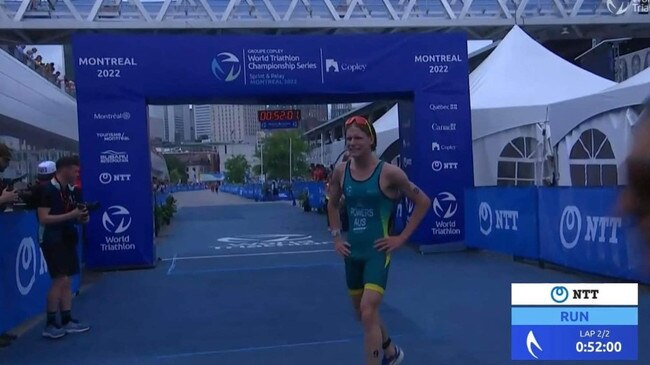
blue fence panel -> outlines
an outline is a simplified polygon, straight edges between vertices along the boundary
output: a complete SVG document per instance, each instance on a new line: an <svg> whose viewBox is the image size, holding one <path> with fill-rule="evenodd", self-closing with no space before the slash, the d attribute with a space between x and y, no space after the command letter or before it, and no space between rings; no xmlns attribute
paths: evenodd
<svg viewBox="0 0 650 365"><path fill-rule="evenodd" d="M539 211L541 258L547 261L588 272L609 276L645 282L650 282L650 253L646 244L638 238L631 220L620 216L617 212L617 200L621 190L616 188L545 188L539 190Z"/></svg>
<svg viewBox="0 0 650 365"><path fill-rule="evenodd" d="M51 282L44 257L39 244L39 226L35 211L16 212L0 214L0 231L3 235L0 247L0 334L43 312L46 298ZM77 253L83 267L83 230L79 229L80 242L77 247ZM79 291L81 284L81 274L72 277L72 287L73 293Z"/></svg>
<svg viewBox="0 0 650 365"><path fill-rule="evenodd" d="M465 195L466 206L465 211L466 245L470 247L486 249L532 259L538 259L540 250L538 236L537 188L533 187L529 188L509 187L480 187L466 190Z"/></svg>
<svg viewBox="0 0 650 365"><path fill-rule="evenodd" d="M2 244L0 248L0 333L5 332L37 314L43 313L46 296L50 285L50 280L44 258L38 242L37 220L34 212L16 212L0 214L0 232L2 232Z"/></svg>

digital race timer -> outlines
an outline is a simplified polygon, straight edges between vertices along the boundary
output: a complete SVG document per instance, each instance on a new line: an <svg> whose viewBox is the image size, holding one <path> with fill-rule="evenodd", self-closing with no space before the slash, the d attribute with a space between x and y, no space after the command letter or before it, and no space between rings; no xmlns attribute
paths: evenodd
<svg viewBox="0 0 650 365"><path fill-rule="evenodd" d="M258 110L258 119L261 125L261 129L275 129L298 128L298 122L301 121L301 110L296 110L289 109L285 110Z"/></svg>
<svg viewBox="0 0 650 365"><path fill-rule="evenodd" d="M301 121L301 110L258 110L258 118L259 122L297 122Z"/></svg>

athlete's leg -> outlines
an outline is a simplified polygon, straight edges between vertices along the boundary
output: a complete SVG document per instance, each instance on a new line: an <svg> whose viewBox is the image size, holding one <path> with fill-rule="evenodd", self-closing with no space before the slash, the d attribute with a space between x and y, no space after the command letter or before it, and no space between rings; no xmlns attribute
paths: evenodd
<svg viewBox="0 0 650 365"><path fill-rule="evenodd" d="M373 289L365 289L361 300L360 307L361 320L364 332L364 345L367 365L381 365L382 356L382 334L379 315L379 308L383 294Z"/></svg>
<svg viewBox="0 0 650 365"><path fill-rule="evenodd" d="M395 356L395 346L392 342L392 339L389 343L388 339L389 339L388 331L382 319L380 314L378 314L379 318L379 325L381 330L382 340L382 347L384 351L385 356L389 358ZM359 321L361 321L361 313L360 308L362 296L362 292L358 294L351 295L352 304L356 314Z"/></svg>
<svg viewBox="0 0 650 365"><path fill-rule="evenodd" d="M364 296L366 291L374 291L380 295L380 303L383 298L384 292L387 286L388 276L391 259L390 255L377 255L366 262L364 269ZM401 363L404 357L403 351L392 342L387 329L382 320L378 308L377 313L378 320L382 336L382 348L384 352L384 364L388 364L392 365Z"/></svg>

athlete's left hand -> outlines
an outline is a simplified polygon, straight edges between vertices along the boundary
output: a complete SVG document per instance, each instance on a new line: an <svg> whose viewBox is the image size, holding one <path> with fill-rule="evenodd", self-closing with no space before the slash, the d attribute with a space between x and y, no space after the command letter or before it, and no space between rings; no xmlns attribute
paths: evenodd
<svg viewBox="0 0 650 365"><path fill-rule="evenodd" d="M390 236L382 238L375 241L375 248L380 251L384 251L390 253L395 250L399 248L405 244L405 240L398 236Z"/></svg>

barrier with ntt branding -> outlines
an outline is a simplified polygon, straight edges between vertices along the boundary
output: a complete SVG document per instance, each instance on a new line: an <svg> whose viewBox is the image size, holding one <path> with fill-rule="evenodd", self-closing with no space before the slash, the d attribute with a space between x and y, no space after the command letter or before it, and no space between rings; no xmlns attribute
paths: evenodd
<svg viewBox="0 0 650 365"><path fill-rule="evenodd" d="M471 247L482 248L515 255L521 257L535 259L539 257L537 188L513 188L507 189L496 187L486 187L468 191L465 200L467 205L466 209L467 245Z"/></svg>
<svg viewBox="0 0 650 365"><path fill-rule="evenodd" d="M630 220L617 213L617 200L621 190L614 188L556 188L539 190L540 250L540 259L593 273L646 282L650 282L650 253L647 246L638 237Z"/></svg>
<svg viewBox="0 0 650 365"><path fill-rule="evenodd" d="M0 232L2 232L2 244L0 248L0 334L39 314L44 313L46 296L51 282L45 260L39 245L38 236L38 224L35 212L30 211L0 214ZM73 291L78 291L80 283L80 274L73 278ZM81 249L81 245L77 246Z"/></svg>
<svg viewBox="0 0 650 365"><path fill-rule="evenodd" d="M473 172L466 35L462 34L416 34L321 36L207 36L78 34L73 39L80 145L85 193L89 199L101 199L105 208L89 225L91 241L88 248L87 263L89 267L104 268L149 266L154 264L153 227L149 149L148 142L147 103L320 103L364 101L376 97L411 97L414 103L412 113L400 128L400 135L409 145L401 154L406 163L402 164L412 180L436 201L436 205L413 236L414 243L429 244L459 241L463 239L463 190L473 185ZM177 53L184 57L168 57Z"/></svg>
<svg viewBox="0 0 650 365"><path fill-rule="evenodd" d="M482 248L548 262L596 274L650 283L650 247L641 240L632 221L617 213L617 200L620 193L620 188L583 188L561 187L546 188L486 187L468 190L466 200L468 204L465 213L467 232L466 244L470 247Z"/></svg>

